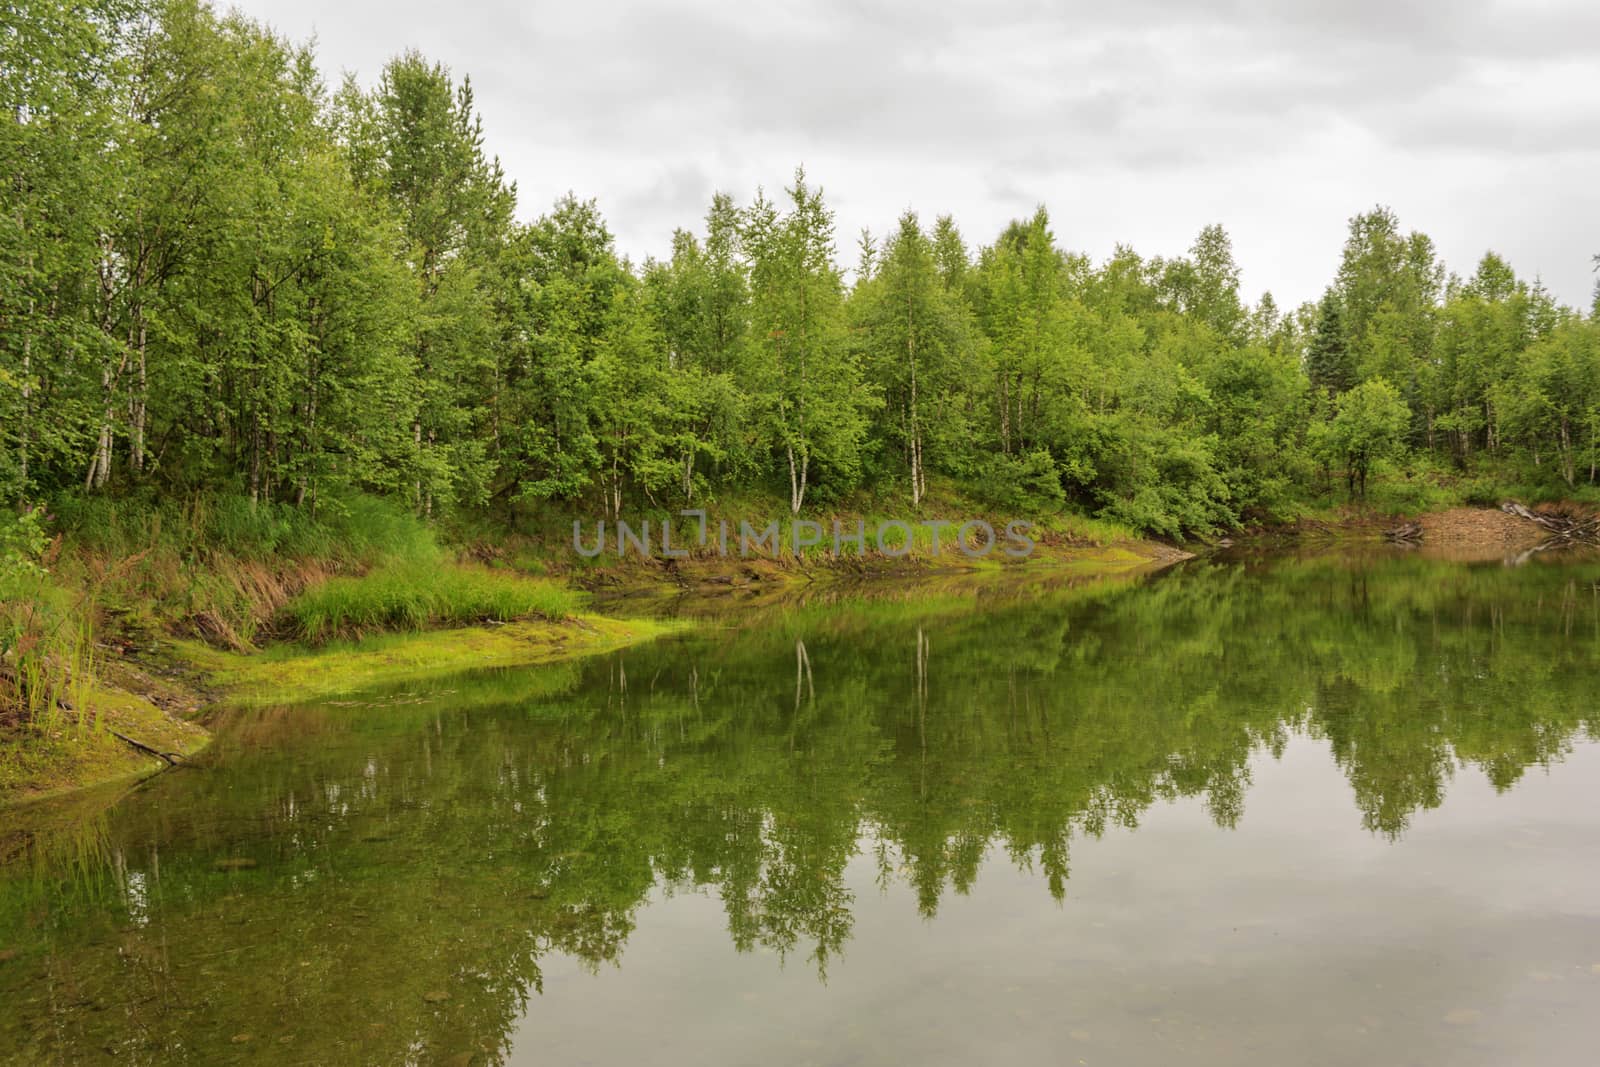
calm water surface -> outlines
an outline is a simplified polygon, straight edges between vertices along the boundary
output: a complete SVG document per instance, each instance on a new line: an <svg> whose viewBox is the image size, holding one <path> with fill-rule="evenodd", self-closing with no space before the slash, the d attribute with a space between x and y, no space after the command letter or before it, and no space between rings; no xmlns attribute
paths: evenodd
<svg viewBox="0 0 1600 1067"><path fill-rule="evenodd" d="M123 795L0 814L0 1059L25 1063L1054 1063L1594 1063L1600 1038L1600 744L1600 567L1589 561L1469 566L1390 556L1212 559L1133 579L882 588L786 606L681 605L706 623L688 636L566 665L468 675L311 706L229 714L201 766L169 772Z"/></svg>

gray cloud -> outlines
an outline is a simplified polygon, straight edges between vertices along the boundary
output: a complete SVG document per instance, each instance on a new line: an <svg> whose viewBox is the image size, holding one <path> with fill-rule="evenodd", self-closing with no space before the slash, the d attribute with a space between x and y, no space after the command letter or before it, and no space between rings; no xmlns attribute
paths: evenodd
<svg viewBox="0 0 1600 1067"><path fill-rule="evenodd" d="M1148 254L1173 254L1212 220L1230 228L1251 289L1273 288L1286 303L1314 296L1333 269L1346 217L1379 201L1393 204L1406 224L1428 230L1461 272L1491 245L1570 302L1587 302L1600 233L1579 229L1596 216L1600 118L1600 7L1574 0L1512 5L1504 0L1325 0L1287 5L1254 0L1131 0L1117 4L966 0L936 6L899 0L821 0L805 6L697 1L633 6L616 0L438 5L409 0L246 0L240 6L296 38L318 33L323 66L373 79L387 55L413 45L473 77L491 143L518 184L529 215L569 188L599 199L623 250L637 257L664 252L673 227L697 225L712 187L748 196L759 183L775 188L799 161L830 190L845 248L860 225L882 230L908 205L927 215L953 210L973 241L989 239L1009 217L1041 200L1051 205L1062 240L1100 256L1124 239Z"/></svg>

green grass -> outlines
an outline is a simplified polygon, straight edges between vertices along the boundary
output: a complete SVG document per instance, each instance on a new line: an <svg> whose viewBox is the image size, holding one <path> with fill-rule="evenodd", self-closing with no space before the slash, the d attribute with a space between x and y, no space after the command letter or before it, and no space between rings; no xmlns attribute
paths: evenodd
<svg viewBox="0 0 1600 1067"><path fill-rule="evenodd" d="M578 608L579 595L554 582L478 567L408 563L381 567L362 577L332 579L311 588L291 601L282 611L291 635L310 644L377 631L418 630L431 627L511 620L535 615L553 619L565 618Z"/></svg>
<svg viewBox="0 0 1600 1067"><path fill-rule="evenodd" d="M1064 535L1076 541L1086 541L1098 546L1106 546L1125 541L1137 541L1146 535L1124 523L1108 518L1086 515L1064 509L1057 514L1040 516L1038 523L1043 530Z"/></svg>
<svg viewBox="0 0 1600 1067"><path fill-rule="evenodd" d="M248 649L293 596L333 575L356 573L387 566L437 567L454 556L440 545L433 530L400 502L359 494L324 496L315 509L270 502L253 503L245 496L205 492L165 499L135 492L118 497L68 495L53 502L56 525L69 549L59 561L64 585L96 589L99 604L116 616L195 635L223 646Z"/></svg>
<svg viewBox="0 0 1600 1067"><path fill-rule="evenodd" d="M227 556L238 560L315 559L341 564L436 560L441 554L431 528L397 501L359 494L324 499L315 511L282 503L253 503L242 495L198 494L185 498L67 496L54 503L61 529L77 548L119 559L141 553L172 554L188 559L203 556Z"/></svg>
<svg viewBox="0 0 1600 1067"><path fill-rule="evenodd" d="M52 729L59 727L63 704L81 704L81 690L93 674L93 589L73 590L61 584L50 568L58 551L47 543L36 512L17 517L0 515L0 726L13 719ZM80 734L89 721L78 718L76 729Z"/></svg>

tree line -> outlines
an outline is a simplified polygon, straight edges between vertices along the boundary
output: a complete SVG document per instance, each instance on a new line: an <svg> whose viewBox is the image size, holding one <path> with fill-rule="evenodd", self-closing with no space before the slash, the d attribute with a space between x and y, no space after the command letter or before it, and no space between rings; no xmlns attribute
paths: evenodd
<svg viewBox="0 0 1600 1067"><path fill-rule="evenodd" d="M0 161L0 495L17 502L141 490L219 490L304 508L351 490L398 496L424 515L451 508L577 506L612 517L743 493L780 495L793 513L836 506L861 493L922 503L932 476L1005 510L1075 508L1153 532L1183 536L1277 515L1340 479L1356 497L1385 462L1427 475L1463 472L1561 492L1595 484L1600 457L1600 324L1488 253L1469 277L1448 274L1433 243L1380 206L1352 219L1338 270L1322 299L1293 310L1243 298L1228 234L1208 225L1183 256L1146 258L1123 246L1101 263L1063 247L1044 208L975 248L949 216L904 215L877 236L863 232L848 271L822 189L800 170L780 194L716 195L698 227L675 232L669 257L634 263L619 253L595 203L568 194L534 222L518 221L516 191L487 147L469 81L411 51L390 61L373 87L324 81L309 49L198 0L22 0L0 23Z"/></svg>

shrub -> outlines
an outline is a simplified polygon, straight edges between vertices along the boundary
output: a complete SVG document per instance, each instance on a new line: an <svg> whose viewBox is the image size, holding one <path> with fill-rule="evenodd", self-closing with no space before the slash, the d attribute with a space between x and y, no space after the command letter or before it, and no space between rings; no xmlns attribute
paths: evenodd
<svg viewBox="0 0 1600 1067"><path fill-rule="evenodd" d="M1065 498L1058 469L1049 452L1037 450L1021 457L999 454L990 458L975 489L987 503L1022 514L1039 514L1060 509Z"/></svg>

